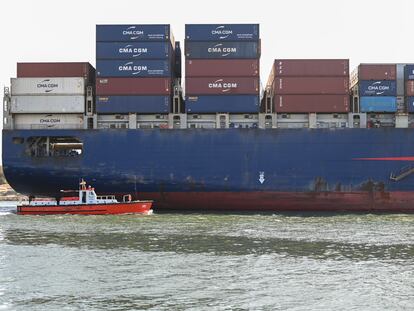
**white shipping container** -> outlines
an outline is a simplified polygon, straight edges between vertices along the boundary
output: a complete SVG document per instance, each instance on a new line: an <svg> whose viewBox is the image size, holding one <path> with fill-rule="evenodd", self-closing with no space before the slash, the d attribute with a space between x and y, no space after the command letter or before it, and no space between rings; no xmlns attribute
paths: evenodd
<svg viewBox="0 0 414 311"><path fill-rule="evenodd" d="M13 116L14 128L17 129L83 129L83 114L17 114Z"/></svg>
<svg viewBox="0 0 414 311"><path fill-rule="evenodd" d="M11 113L79 113L84 113L85 109L85 96L71 96L57 95L53 96L43 95L38 95L36 96L12 96L11 101L11 105L10 109Z"/></svg>
<svg viewBox="0 0 414 311"><path fill-rule="evenodd" d="M66 78L54 77L52 78L11 78L11 95L79 95L85 95L85 78Z"/></svg>

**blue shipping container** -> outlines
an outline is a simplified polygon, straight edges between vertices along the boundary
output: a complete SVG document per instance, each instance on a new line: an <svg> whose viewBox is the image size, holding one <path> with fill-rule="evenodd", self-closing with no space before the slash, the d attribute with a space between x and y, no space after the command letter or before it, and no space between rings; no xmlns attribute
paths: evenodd
<svg viewBox="0 0 414 311"><path fill-rule="evenodd" d="M166 59L172 57L172 48L170 42L132 42L128 43L110 42L96 42L96 58L99 59Z"/></svg>
<svg viewBox="0 0 414 311"><path fill-rule="evenodd" d="M133 60L129 61L125 60L97 60L96 65L96 73L98 77L171 77L171 66L169 60Z"/></svg>
<svg viewBox="0 0 414 311"><path fill-rule="evenodd" d="M96 107L97 113L170 113L171 100L170 96L98 96L96 100Z"/></svg>
<svg viewBox="0 0 414 311"><path fill-rule="evenodd" d="M175 77L180 78L182 77L182 55L181 46L179 41L176 41L175 44L175 52L174 67L174 71Z"/></svg>
<svg viewBox="0 0 414 311"><path fill-rule="evenodd" d="M162 25L96 25L96 41L118 42L133 41L171 41L172 37L170 29L170 25L164 24Z"/></svg>
<svg viewBox="0 0 414 311"><path fill-rule="evenodd" d="M414 80L414 65L411 64L407 64L404 69L404 72L405 80Z"/></svg>
<svg viewBox="0 0 414 311"><path fill-rule="evenodd" d="M360 111L363 112L396 112L397 108L396 97L386 96L367 96L363 97L360 97Z"/></svg>
<svg viewBox="0 0 414 311"><path fill-rule="evenodd" d="M369 81L363 80L365 81L359 81L359 95L362 96L397 96L396 91L396 81L394 80L387 80Z"/></svg>
<svg viewBox="0 0 414 311"><path fill-rule="evenodd" d="M259 40L259 24L185 24L185 36L186 40L197 41L255 41Z"/></svg>
<svg viewBox="0 0 414 311"><path fill-rule="evenodd" d="M193 42L187 41L185 44L185 54L188 59L220 59L227 58L242 59L246 58L255 59L260 57L260 50L258 42Z"/></svg>
<svg viewBox="0 0 414 311"><path fill-rule="evenodd" d="M413 113L414 113L414 97L408 97L406 98L407 104L408 112Z"/></svg>
<svg viewBox="0 0 414 311"><path fill-rule="evenodd" d="M260 104L259 96L253 95L227 95L223 96L217 95L203 95L199 96L186 96L185 105L187 113L255 113L259 112Z"/></svg>

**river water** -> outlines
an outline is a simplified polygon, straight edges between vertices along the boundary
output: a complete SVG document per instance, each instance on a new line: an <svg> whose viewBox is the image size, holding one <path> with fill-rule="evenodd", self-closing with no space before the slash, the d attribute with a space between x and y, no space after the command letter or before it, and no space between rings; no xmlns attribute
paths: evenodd
<svg viewBox="0 0 414 311"><path fill-rule="evenodd" d="M282 214L155 214L148 216L17 216L11 203L2 203L0 210L0 310L414 310L414 215Z"/></svg>

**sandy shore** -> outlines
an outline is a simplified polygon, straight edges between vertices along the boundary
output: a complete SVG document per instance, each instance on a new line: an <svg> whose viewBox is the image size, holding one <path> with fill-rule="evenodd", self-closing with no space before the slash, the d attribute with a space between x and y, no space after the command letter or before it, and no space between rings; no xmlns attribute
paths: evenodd
<svg viewBox="0 0 414 311"><path fill-rule="evenodd" d="M0 201L15 201L26 200L29 199L25 196L15 192L8 184L3 184L1 185L0 186Z"/></svg>

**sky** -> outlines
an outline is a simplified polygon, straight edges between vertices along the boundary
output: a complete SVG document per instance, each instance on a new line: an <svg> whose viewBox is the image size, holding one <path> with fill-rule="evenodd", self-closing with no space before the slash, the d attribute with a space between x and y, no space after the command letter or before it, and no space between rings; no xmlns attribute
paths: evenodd
<svg viewBox="0 0 414 311"><path fill-rule="evenodd" d="M414 15L414 0L349 0L345 1L331 0L258 0L251 1L237 0L209 0L203 1L167 0L114 0L110 1L80 0L63 1L53 0L13 0L3 2L1 6L0 33L1 42L0 71L0 85L9 86L10 77L16 77L16 62L41 62L70 61L77 62L88 61L95 66L95 24L171 24L176 41L182 41L184 37L184 24L189 23L259 23L262 46L261 69L261 80L266 82L272 63L275 58L350 58L351 70L360 63L401 62L414 62L414 44L412 34Z"/></svg>

